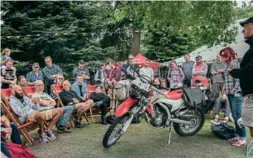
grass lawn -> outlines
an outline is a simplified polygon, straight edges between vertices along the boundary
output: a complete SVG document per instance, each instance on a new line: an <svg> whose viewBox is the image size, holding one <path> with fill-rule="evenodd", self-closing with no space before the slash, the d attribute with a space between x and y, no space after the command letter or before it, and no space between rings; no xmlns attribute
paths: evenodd
<svg viewBox="0 0 253 158"><path fill-rule="evenodd" d="M127 132L120 139L117 144L108 149L104 149L101 142L104 134L108 126L97 124L88 125L82 129L73 129L72 133L68 134L57 134L57 140L49 142L48 144L36 144L29 149L40 158L143 158L161 158L165 157L178 158L243 158L244 156L245 147L233 147L229 145L227 141L219 139L211 133L210 125L210 120L206 120L205 125L199 133L191 137L179 137L173 130L172 135L172 144L167 146L168 129L156 129L150 128L143 119L140 124L131 125Z"/></svg>

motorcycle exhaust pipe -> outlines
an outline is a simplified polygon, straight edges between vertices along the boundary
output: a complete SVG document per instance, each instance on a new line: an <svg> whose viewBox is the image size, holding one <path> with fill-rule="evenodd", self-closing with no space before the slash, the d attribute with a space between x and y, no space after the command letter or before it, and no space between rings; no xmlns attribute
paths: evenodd
<svg viewBox="0 0 253 158"><path fill-rule="evenodd" d="M192 124L192 122L178 119L170 119L171 122L181 124L188 124L186 125L191 124Z"/></svg>

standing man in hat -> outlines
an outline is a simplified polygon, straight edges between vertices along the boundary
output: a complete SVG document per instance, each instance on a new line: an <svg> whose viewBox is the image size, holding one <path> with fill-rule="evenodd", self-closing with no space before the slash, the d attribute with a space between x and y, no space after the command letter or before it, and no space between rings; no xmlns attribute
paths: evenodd
<svg viewBox="0 0 253 158"><path fill-rule="evenodd" d="M88 82L89 78L90 80L90 75L89 70L84 66L86 66L84 61L82 60L81 59L78 63L78 66L74 68L73 72L74 78L75 80L78 75L82 75L83 77L84 82L87 86Z"/></svg>
<svg viewBox="0 0 253 158"><path fill-rule="evenodd" d="M253 17L251 17L245 21L239 23L243 27L244 27L243 31L245 42L250 45L250 49L246 52L240 64L240 69L233 68L229 68L231 69L230 74L232 77L239 78L240 80L240 85L242 90L242 94L244 98L242 109L242 120L241 124L246 126L250 128L250 132L252 139L253 137L253 81L253 31ZM237 146L242 146L244 142L242 142L238 141Z"/></svg>

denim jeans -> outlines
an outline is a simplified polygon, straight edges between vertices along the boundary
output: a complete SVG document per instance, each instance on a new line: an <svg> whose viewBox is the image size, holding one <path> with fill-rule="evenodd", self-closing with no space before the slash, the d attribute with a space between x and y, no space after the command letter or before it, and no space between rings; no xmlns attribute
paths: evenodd
<svg viewBox="0 0 253 158"><path fill-rule="evenodd" d="M64 126L65 127L68 123L69 118L71 115L73 110L73 106L64 106L66 107L62 107L63 113L63 114L60 118L58 122L56 123L56 127L59 128L60 126Z"/></svg>
<svg viewBox="0 0 253 158"><path fill-rule="evenodd" d="M22 142L19 131L17 126L13 124L11 124L12 131L11 140L13 143L18 144L22 144ZM11 158L11 156L9 152L8 148L5 142L1 141L1 149L2 153L9 158Z"/></svg>
<svg viewBox="0 0 253 158"><path fill-rule="evenodd" d="M215 114L219 114L221 108L224 102L225 104L225 115L224 113L225 117L228 117L231 112L230 107L230 105L228 99L226 100L220 99L222 98L218 98L216 99L215 110Z"/></svg>
<svg viewBox="0 0 253 158"><path fill-rule="evenodd" d="M236 96L229 94L228 93L228 97L230 105L233 118L235 122L236 134L241 138L246 138L246 131L244 127L242 128L239 127L237 123L238 119L242 117L242 107L243 97L241 96Z"/></svg>

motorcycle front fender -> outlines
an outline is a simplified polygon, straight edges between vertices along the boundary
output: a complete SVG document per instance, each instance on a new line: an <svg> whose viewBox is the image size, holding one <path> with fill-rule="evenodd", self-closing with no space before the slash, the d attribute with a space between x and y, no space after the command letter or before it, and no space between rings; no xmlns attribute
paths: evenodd
<svg viewBox="0 0 253 158"><path fill-rule="evenodd" d="M137 100L133 99L132 97L128 97L123 103L119 105L119 106L116 110L115 115L116 117L120 117L127 113L132 106L137 103Z"/></svg>

